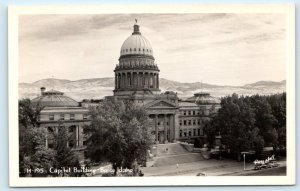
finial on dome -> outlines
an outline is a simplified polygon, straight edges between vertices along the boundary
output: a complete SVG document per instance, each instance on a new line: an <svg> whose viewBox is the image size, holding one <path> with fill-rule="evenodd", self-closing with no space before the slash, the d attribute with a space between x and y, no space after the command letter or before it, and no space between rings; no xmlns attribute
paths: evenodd
<svg viewBox="0 0 300 191"><path fill-rule="evenodd" d="M132 34L135 35L135 34L139 34L140 35L141 34L139 28L139 24L138 26L137 21L139 20L135 19L134 30Z"/></svg>

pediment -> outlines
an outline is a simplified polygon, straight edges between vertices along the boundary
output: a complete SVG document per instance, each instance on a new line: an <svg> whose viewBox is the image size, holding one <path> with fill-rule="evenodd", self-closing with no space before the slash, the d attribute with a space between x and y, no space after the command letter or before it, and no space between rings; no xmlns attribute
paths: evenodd
<svg viewBox="0 0 300 191"><path fill-rule="evenodd" d="M177 108L175 104L171 102L163 100L157 100L155 101L154 101L150 103L149 103L146 105L144 106L148 109L162 109L167 108L165 109L173 108Z"/></svg>

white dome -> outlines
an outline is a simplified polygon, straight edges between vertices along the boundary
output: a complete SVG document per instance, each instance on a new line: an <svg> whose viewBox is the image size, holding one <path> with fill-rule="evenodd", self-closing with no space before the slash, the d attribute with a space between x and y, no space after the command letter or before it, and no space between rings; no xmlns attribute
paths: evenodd
<svg viewBox="0 0 300 191"><path fill-rule="evenodd" d="M137 31L136 31L129 37L125 40L121 48L121 56L125 55L134 54L149 55L153 56L153 50L149 41L143 36L142 36L140 32L139 33L138 25L135 25L136 28L137 26Z"/></svg>

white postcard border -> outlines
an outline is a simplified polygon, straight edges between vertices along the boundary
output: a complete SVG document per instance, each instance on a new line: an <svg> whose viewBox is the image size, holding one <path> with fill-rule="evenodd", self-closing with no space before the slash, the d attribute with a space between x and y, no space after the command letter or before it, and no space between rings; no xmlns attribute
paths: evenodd
<svg viewBox="0 0 300 191"><path fill-rule="evenodd" d="M88 6L84 5L54 6L9 6L8 29L9 40L8 49L9 53L8 57L9 67L9 140L9 184L13 187L24 187L75 186L154 186L213 185L291 185L295 184L296 168L296 157L295 138L296 134L295 123L295 45L295 6L292 4L257 4L253 5L241 4L236 4L232 5L226 4L212 4L208 5L192 4L150 4L135 5L104 5ZM286 14L287 23L286 30L287 35L286 46L287 90L287 149L287 176L226 176L220 177L216 176L196 177L112 177L91 177L73 178L69 177L61 178L25 178L19 177L18 130L18 47L18 16L22 14L112 14L115 13L281 13Z"/></svg>

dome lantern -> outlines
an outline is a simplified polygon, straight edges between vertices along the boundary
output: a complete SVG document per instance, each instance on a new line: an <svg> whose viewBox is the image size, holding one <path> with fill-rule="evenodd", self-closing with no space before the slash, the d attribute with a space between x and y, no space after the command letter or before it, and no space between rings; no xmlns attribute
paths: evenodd
<svg viewBox="0 0 300 191"><path fill-rule="evenodd" d="M140 31L139 30L139 25L137 23L137 19L135 19L136 23L135 23L133 28L134 30L132 34L133 35L137 35L135 34L141 35Z"/></svg>

